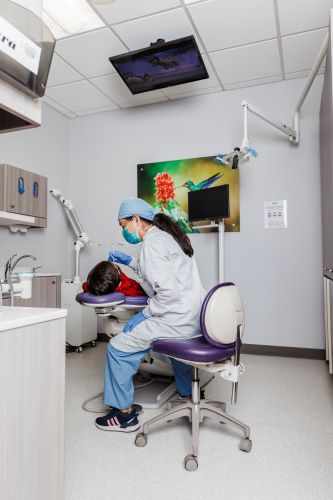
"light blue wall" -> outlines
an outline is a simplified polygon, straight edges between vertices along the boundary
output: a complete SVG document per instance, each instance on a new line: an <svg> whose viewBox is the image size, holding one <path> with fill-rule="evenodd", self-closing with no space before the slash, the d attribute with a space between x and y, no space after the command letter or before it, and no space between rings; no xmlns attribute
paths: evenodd
<svg viewBox="0 0 333 500"><path fill-rule="evenodd" d="M246 313L246 343L319 348L324 347L321 269L322 269L319 160L318 115L323 77L318 77L303 108L301 119L301 143L298 148L288 143L288 139L252 115L249 119L249 136L252 144L259 152L258 159L242 166L240 172L241 194L241 233L226 234L226 280L232 280L240 286ZM85 274L95 262L106 257L110 243L122 239L115 216L123 196L136 195L136 165L140 163L210 155L218 152L231 150L242 140L242 119L241 100L245 99L261 108L273 117L291 124L294 106L305 84L305 80L293 80L280 83L215 94L90 116L70 121L69 152L70 178L70 196L77 206L83 223L91 238L102 243L102 246L85 249L82 253L82 269ZM217 234L193 235L192 239L203 282L207 289L217 282ZM265 231L263 225L263 201L275 199L288 199L288 230Z"/></svg>

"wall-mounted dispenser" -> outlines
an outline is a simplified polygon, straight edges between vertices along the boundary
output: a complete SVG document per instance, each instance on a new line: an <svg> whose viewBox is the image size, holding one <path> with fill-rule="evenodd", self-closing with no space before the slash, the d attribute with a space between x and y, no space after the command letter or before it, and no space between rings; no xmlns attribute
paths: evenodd
<svg viewBox="0 0 333 500"><path fill-rule="evenodd" d="M14 233L18 230L25 232L30 227L37 227L42 228L47 226L47 178L43 176L3 163L0 167L0 226L8 226Z"/></svg>
<svg viewBox="0 0 333 500"><path fill-rule="evenodd" d="M41 122L41 102L39 98L44 95L55 44L54 38L48 27L44 23L37 14L41 14L42 1L23 0L19 2L28 8L8 0L0 0L0 133L39 126ZM34 7L34 13L30 10Z"/></svg>

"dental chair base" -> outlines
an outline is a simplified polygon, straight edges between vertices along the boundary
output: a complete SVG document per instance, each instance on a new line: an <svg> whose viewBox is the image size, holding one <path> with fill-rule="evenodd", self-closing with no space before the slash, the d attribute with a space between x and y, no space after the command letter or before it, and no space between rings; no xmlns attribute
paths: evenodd
<svg viewBox="0 0 333 500"><path fill-rule="evenodd" d="M82 289L82 283L76 283L69 279L63 279L61 286L61 307L68 310L66 325L66 344L77 352L82 352L84 345L89 345L95 347L97 338L97 319L92 309L79 307L80 306L76 300L77 293Z"/></svg>
<svg viewBox="0 0 333 500"><path fill-rule="evenodd" d="M134 402L146 408L159 408L178 392L177 390L171 365L165 356L153 353L149 353L142 361L139 372L134 378L134 385L135 389ZM120 333L125 325L132 316L139 311L145 308L148 298L143 296L133 297L129 297L117 292L108 295L98 296L87 292L76 295L76 301L87 309L94 309L97 316L105 321L106 325L106 333L111 337ZM90 398L83 403L82 407L87 411L104 412L105 408L101 402L98 409L92 409L89 405L93 400L101 398L102 393Z"/></svg>

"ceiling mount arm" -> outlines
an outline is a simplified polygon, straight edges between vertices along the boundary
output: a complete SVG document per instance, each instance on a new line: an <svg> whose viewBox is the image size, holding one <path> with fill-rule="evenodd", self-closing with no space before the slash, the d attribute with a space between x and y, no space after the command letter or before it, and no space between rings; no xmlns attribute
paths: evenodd
<svg viewBox="0 0 333 500"><path fill-rule="evenodd" d="M294 111L293 128L277 120L271 118L258 108L254 106L246 101L242 101L242 105L244 113L244 133L243 146L248 146L249 142L247 135L247 111L251 111L255 115L279 130L283 133L288 136L290 141L295 144L298 144L300 139L300 114L301 108L305 100L327 52L329 41L329 34L327 33L309 75L304 89L298 101Z"/></svg>
<svg viewBox="0 0 333 500"><path fill-rule="evenodd" d="M283 133L289 136L290 140L293 141L296 137L296 133L294 129L283 123L270 117L258 108L244 100L242 101L242 105L244 112L244 137L248 138L247 137L247 110L252 112L255 115L268 123L279 130Z"/></svg>
<svg viewBox="0 0 333 500"><path fill-rule="evenodd" d="M329 33L327 33L320 49L317 56L308 78L306 85L297 103L294 114L294 128L296 136L295 137L294 143L297 144L299 143L300 133L300 111L305 99L320 68L322 62L327 52L329 41Z"/></svg>

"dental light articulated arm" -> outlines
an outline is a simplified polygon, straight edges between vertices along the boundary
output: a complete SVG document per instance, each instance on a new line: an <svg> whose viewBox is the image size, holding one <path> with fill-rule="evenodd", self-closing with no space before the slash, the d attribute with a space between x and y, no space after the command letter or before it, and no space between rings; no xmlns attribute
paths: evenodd
<svg viewBox="0 0 333 500"><path fill-rule="evenodd" d="M79 271L79 254L81 249L88 245L92 243L88 235L85 231L81 223L73 206L72 202L64 197L59 189L53 189L49 192L60 202L64 209L73 231L75 236L76 240L74 244L75 256L75 273L74 282L78 283L80 282Z"/></svg>

